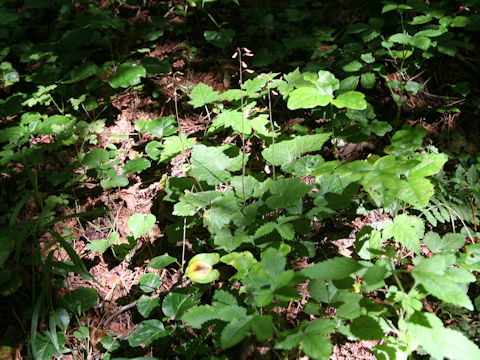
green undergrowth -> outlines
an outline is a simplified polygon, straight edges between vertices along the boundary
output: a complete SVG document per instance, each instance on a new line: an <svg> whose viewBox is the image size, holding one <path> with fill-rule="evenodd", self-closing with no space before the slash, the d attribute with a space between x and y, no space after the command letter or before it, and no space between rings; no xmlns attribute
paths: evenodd
<svg viewBox="0 0 480 360"><path fill-rule="evenodd" d="M436 58L451 59L463 49L474 51L473 37L478 35L478 0L456 8L456 2L384 1L380 6L362 5L368 19L349 22L338 34L326 20L328 7L309 6L306 1L282 1L277 14L268 7L233 1L188 1L180 5L161 2L149 8L151 20L135 24L126 20L146 9L134 1L4 1L0 1L0 17L5 25L0 32L0 89L6 96L0 103L0 154L2 225L0 240L0 295L11 308L8 320L24 329L23 339L9 326L0 335L1 350L7 352L23 345L24 357L44 360L70 353L79 358L123 359L134 354L153 358L228 359L250 349L265 348L265 358L295 359L305 355L313 359L329 359L336 341L376 340L371 352L379 359L445 358L466 360L480 358L478 317L480 256L478 240L479 159L452 148L442 148L419 122L408 121L421 111L411 104L426 90L420 76L434 66ZM148 56L163 39L191 38L216 52L234 52L239 86L221 92L206 84L175 86L175 112L134 122L135 133L114 135L102 142L100 134L113 123L115 111L110 103L122 94L159 98L160 88L151 89L152 81L172 73L172 64L180 59L191 66L203 55L187 42L168 59ZM107 224L104 238L88 240L85 251L94 257L101 255L134 267L136 250L147 242L155 225L167 234L150 245L162 249L161 255L149 257L130 301L135 312L136 330L126 338L112 332L103 336L95 351L89 317L94 309L103 314L103 301L93 287L64 288L71 272L95 284L86 262L75 250L76 235L100 219ZM126 223L130 233L122 242L115 215L109 208L83 207L86 198L103 192L110 196L138 181L158 183L161 206L172 214L132 214ZM460 95L478 109L472 94L479 94L467 78L457 83L453 77L435 89L444 90L444 101L428 108L428 117L457 116L463 110L448 101ZM206 130L186 136L181 130L179 109L206 119ZM327 249L325 242L338 239L345 230L353 238L349 257ZM180 273L182 279L168 292L160 292L163 268ZM347 144L371 143L374 150L346 158L339 150ZM268 40L259 48L234 48L236 43L262 32ZM187 150L188 158L182 166L184 177L171 176L171 160ZM322 241L311 227L323 223L325 233L339 233ZM127 154L121 143L130 139L140 145ZM252 21L238 29L232 12ZM360 229L350 225L356 217L365 220ZM303 121L289 126L285 120L302 117ZM293 303L300 311L288 321ZM69 261L59 261L58 252L68 255ZM250 76L250 68L266 70Z"/></svg>

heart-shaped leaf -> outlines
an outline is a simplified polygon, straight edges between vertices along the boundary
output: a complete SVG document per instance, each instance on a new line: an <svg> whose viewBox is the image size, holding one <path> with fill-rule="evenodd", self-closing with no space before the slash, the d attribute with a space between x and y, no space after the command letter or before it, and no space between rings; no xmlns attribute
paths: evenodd
<svg viewBox="0 0 480 360"><path fill-rule="evenodd" d="M139 84L142 78L146 76L146 69L142 66L138 66L134 63L125 63L117 67L115 74L108 78L109 84L115 89L122 87L122 88L126 88L130 86Z"/></svg>
<svg viewBox="0 0 480 360"><path fill-rule="evenodd" d="M208 283L213 281L217 279L220 275L218 270L213 269L213 265L218 264L220 257L217 253L202 253L196 255L190 260L185 273L187 277L196 282L201 283Z"/></svg>
<svg viewBox="0 0 480 360"><path fill-rule="evenodd" d="M145 129L153 135L160 138L167 136L173 135L177 130L177 122L174 116L168 116L167 117L163 117L155 119L150 121L146 123Z"/></svg>
<svg viewBox="0 0 480 360"><path fill-rule="evenodd" d="M154 225L156 221L156 217L151 214L146 214L139 213L132 215L129 219L127 223L128 227L132 232L135 239L137 239L142 235L148 232Z"/></svg>

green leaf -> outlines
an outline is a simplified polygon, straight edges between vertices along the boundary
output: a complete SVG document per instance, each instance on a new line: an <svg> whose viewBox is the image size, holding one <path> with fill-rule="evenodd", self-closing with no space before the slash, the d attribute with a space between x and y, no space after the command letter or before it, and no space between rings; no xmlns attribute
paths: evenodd
<svg viewBox="0 0 480 360"><path fill-rule="evenodd" d="M157 141L151 141L146 145L145 150L149 157L153 160L159 160L162 155L163 144L161 142Z"/></svg>
<svg viewBox="0 0 480 360"><path fill-rule="evenodd" d="M150 167L151 166L151 162L144 158L140 158L136 159L127 161L124 167L123 168L124 172L128 174L132 174L139 173L146 169Z"/></svg>
<svg viewBox="0 0 480 360"><path fill-rule="evenodd" d="M300 178L294 177L296 178L286 178L273 181L268 183L267 191L264 196L266 197L265 203L272 209L285 208L297 205L300 200L313 188L300 180Z"/></svg>
<svg viewBox="0 0 480 360"><path fill-rule="evenodd" d="M217 313L215 308L209 305L203 305L195 307L190 309L183 315L181 319L190 326L196 329L201 329L203 324L215 318L215 314Z"/></svg>
<svg viewBox="0 0 480 360"><path fill-rule="evenodd" d="M313 87L302 87L292 91L289 96L287 104L288 109L292 110L303 109L310 109L319 106L325 106L331 103L333 99L332 95L321 94L317 88Z"/></svg>
<svg viewBox="0 0 480 360"><path fill-rule="evenodd" d="M224 48L228 46L232 41L235 34L235 31L231 29L227 29L223 28L219 30L221 31L205 31L204 33L204 37L207 42L209 42L214 45L223 49Z"/></svg>
<svg viewBox="0 0 480 360"><path fill-rule="evenodd" d="M114 338L111 334L113 333L109 333L109 334L101 338L101 340L100 340L102 345L107 351L112 352L116 350L120 347L120 343L114 339Z"/></svg>
<svg viewBox="0 0 480 360"><path fill-rule="evenodd" d="M148 121L146 124L145 129L149 132L156 137L160 138L172 135L177 132L177 122L174 116L166 116L168 117L163 117Z"/></svg>
<svg viewBox="0 0 480 360"><path fill-rule="evenodd" d="M305 353L305 354L314 359L329 359L333 349L331 341L324 336L332 332L335 328L335 322L329 319L318 319L308 325L304 332L304 336L301 344L301 348Z"/></svg>
<svg viewBox="0 0 480 360"><path fill-rule="evenodd" d="M408 177L406 181L402 181L397 197L402 200L412 205L417 208L422 208L426 206L429 202L434 193L434 186L428 179L412 177Z"/></svg>
<svg viewBox="0 0 480 360"><path fill-rule="evenodd" d="M185 274L188 277L192 280L199 283L209 283L217 279L220 275L218 270L213 269L213 265L217 264L220 258L220 256L216 253L203 253L195 255L189 262Z"/></svg>
<svg viewBox="0 0 480 360"><path fill-rule="evenodd" d="M80 287L68 292L64 297L62 301L63 304L67 309L80 315L87 310L96 306L98 297L97 293L94 289L85 287Z"/></svg>
<svg viewBox="0 0 480 360"><path fill-rule="evenodd" d="M163 145L163 149L160 157L159 162L165 162L169 160L175 156L193 146L196 140L192 138L187 138L185 134L182 133L178 136L173 136L164 138Z"/></svg>
<svg viewBox="0 0 480 360"><path fill-rule="evenodd" d="M318 263L310 267L306 268L301 271L302 274L312 279L321 280L339 280L345 278L358 271L362 269L362 265L361 265L356 261L352 259L343 257L336 257L331 259Z"/></svg>
<svg viewBox="0 0 480 360"><path fill-rule="evenodd" d="M156 26L152 26L145 29L141 32L141 36L143 40L150 41L154 41L156 40L164 34L164 29L160 29L155 27ZM142 60L142 66L143 64L143 58Z"/></svg>
<svg viewBox="0 0 480 360"><path fill-rule="evenodd" d="M37 360L49 360L53 358L57 355L61 354L60 349L57 345L63 345L66 339L65 333L61 332L56 332L55 336L56 336L57 347L52 340L52 334L47 331L42 331L37 334L35 343L31 343L33 354Z"/></svg>
<svg viewBox="0 0 480 360"><path fill-rule="evenodd" d="M468 360L480 358L480 349L462 333L454 330L445 328L441 320L431 313L423 312L415 312L410 318L407 324L407 328L413 335L421 347L425 351L434 358L441 359L445 357L454 360Z"/></svg>
<svg viewBox="0 0 480 360"><path fill-rule="evenodd" d="M333 350L333 346L330 340L323 336L319 336L313 332L311 333L306 333L304 336L300 346L303 352L308 356L313 359L322 360L328 360Z"/></svg>
<svg viewBox="0 0 480 360"><path fill-rule="evenodd" d="M145 273L140 277L139 281L140 289L144 292L150 292L154 291L161 285L162 281L159 275L155 273Z"/></svg>
<svg viewBox="0 0 480 360"><path fill-rule="evenodd" d="M465 245L466 239L465 235L457 233L450 233L446 234L441 238L437 233L433 232L429 232L425 234L424 241L425 244L432 253L437 254L441 253L445 254L449 253L453 253L457 251Z"/></svg>
<svg viewBox="0 0 480 360"><path fill-rule="evenodd" d="M90 244L87 244L87 249L92 252L94 253L94 252L98 251L98 253L102 254L107 250L109 246L114 244L119 240L119 236L118 232L112 232L108 240L107 240L100 239L92 240ZM1 265L1 260L0 263Z"/></svg>
<svg viewBox="0 0 480 360"><path fill-rule="evenodd" d="M87 62L83 64L76 67L69 72L64 77L60 82L62 84L70 84L74 83L79 82L86 79L91 76L96 75L99 71L97 65L92 62Z"/></svg>
<svg viewBox="0 0 480 360"><path fill-rule="evenodd" d="M252 317L247 317L242 319L235 319L225 326L221 334L221 347L225 349L231 347L235 345L245 338L250 332Z"/></svg>
<svg viewBox="0 0 480 360"><path fill-rule="evenodd" d="M122 187L128 185L129 181L123 176L115 173L110 175L107 179L102 179L100 183L102 187L102 188L107 189L117 187Z"/></svg>
<svg viewBox="0 0 480 360"><path fill-rule="evenodd" d="M405 45L410 44L412 37L411 35L404 33L396 33L398 34L391 35L388 39L388 41Z"/></svg>
<svg viewBox="0 0 480 360"><path fill-rule="evenodd" d="M204 208L210 205L211 201L222 196L223 194L219 192L215 191L206 191L195 193L187 191L174 206L174 210L173 215L180 216L193 216L199 209Z"/></svg>
<svg viewBox="0 0 480 360"><path fill-rule="evenodd" d="M235 146L209 147L202 145L194 145L192 149L190 162L192 167L191 174L200 180L204 180L210 185L217 185L228 182L232 176L230 172L240 170L242 166L242 153ZM237 153L234 157L227 156L224 152L228 150L230 153L232 150Z"/></svg>
<svg viewBox="0 0 480 360"><path fill-rule="evenodd" d="M260 315L256 314L253 318L251 324L251 330L255 333L257 340L262 342L267 340L273 338L274 334L274 326L273 319L272 315Z"/></svg>
<svg viewBox="0 0 480 360"><path fill-rule="evenodd" d="M282 251L274 248L269 248L261 253L261 263L266 273L272 278L276 277L279 274L284 270L286 263L286 258Z"/></svg>
<svg viewBox="0 0 480 360"><path fill-rule="evenodd" d="M160 300L157 296L157 298L151 298L145 295L142 295L139 299L137 305L137 309L142 316L144 317L148 317L152 311L160 305Z"/></svg>
<svg viewBox="0 0 480 360"><path fill-rule="evenodd" d="M379 340L383 339L385 335L382 329L378 320L372 317L363 315L356 319L349 325L351 333L359 339L364 340Z"/></svg>
<svg viewBox="0 0 480 360"><path fill-rule="evenodd" d="M199 301L193 298L194 297L190 294L179 292L169 292L165 297L162 304L162 310L165 315L173 319L178 319L189 309L197 305Z"/></svg>
<svg viewBox="0 0 480 360"><path fill-rule="evenodd" d="M162 269L175 262L177 262L177 259L173 257L168 255L168 253L163 254L163 255L152 258L148 264L148 267L155 269Z"/></svg>
<svg viewBox="0 0 480 360"><path fill-rule="evenodd" d="M353 60L351 61L343 66L342 65L342 70L346 72L355 72L360 70L363 66L363 64L357 60Z"/></svg>
<svg viewBox="0 0 480 360"><path fill-rule="evenodd" d="M375 119L371 122L370 127L372 132L378 136L383 137L385 134L393 129L392 127L388 122L384 121L379 121Z"/></svg>
<svg viewBox="0 0 480 360"><path fill-rule="evenodd" d="M310 281L308 289L311 296L315 301L326 303L330 303L337 292L337 289L333 283L326 284L324 280L318 280L314 279Z"/></svg>
<svg viewBox="0 0 480 360"><path fill-rule="evenodd" d="M239 133L243 133L246 135L250 135L252 131L252 128L250 124L250 120L245 118L241 111L233 110L223 110L215 119L210 127L209 132L217 132L220 128L225 127L230 127L234 130Z"/></svg>
<svg viewBox="0 0 480 360"><path fill-rule="evenodd" d="M144 57L141 61L141 65L146 69L146 73L149 75L155 75L159 74L168 73L172 71L172 68L168 62L169 61L160 61L159 59L151 57Z"/></svg>
<svg viewBox="0 0 480 360"><path fill-rule="evenodd" d="M448 159L448 157L444 154L420 154L415 155L412 159L418 161L418 164L411 168L408 173L408 178L413 177L417 178L430 176L435 174L439 172Z"/></svg>
<svg viewBox="0 0 480 360"><path fill-rule="evenodd" d="M91 151L84 156L83 162L87 167L93 168L97 167L101 164L106 163L109 159L109 155L108 151L102 148L96 148Z"/></svg>
<svg viewBox="0 0 480 360"><path fill-rule="evenodd" d="M129 345L133 347L139 346L143 344L148 346L158 339L169 335L170 332L164 328L164 326L161 321L154 319L150 320L146 320L140 323L136 331L129 336L128 341Z"/></svg>
<svg viewBox="0 0 480 360"><path fill-rule="evenodd" d="M446 269L455 261L455 257L452 255L435 255L434 257L428 258L423 258L419 261L411 272L411 273L415 280L419 282L429 293L441 300L457 305L463 306L470 310L473 310L473 305L470 299L463 289L455 282L445 276Z"/></svg>
<svg viewBox="0 0 480 360"><path fill-rule="evenodd" d="M322 149L323 145L330 137L332 133L319 133L321 134L298 136L290 140L282 141L270 146L261 152L266 161L275 166L280 165L286 165L292 162L301 155L308 152L318 151Z"/></svg>
<svg viewBox="0 0 480 360"><path fill-rule="evenodd" d="M130 86L136 85L140 83L142 78L146 76L146 69L142 66L138 66L134 63L125 63L118 66L114 75L110 76L108 79L110 86L115 89L122 87L122 88L126 88Z"/></svg>
<svg viewBox="0 0 480 360"><path fill-rule="evenodd" d="M361 110L366 109L367 105L364 94L356 91L350 91L341 94L332 101L332 104L339 108L345 108L357 110Z"/></svg>
<svg viewBox="0 0 480 360"><path fill-rule="evenodd" d="M419 217L402 214L395 217L393 221L387 220L382 223L383 233L382 235L385 240L393 237L397 241L410 250L413 250L416 254L420 254L420 240L423 236L424 232L424 223Z"/></svg>
<svg viewBox="0 0 480 360"><path fill-rule="evenodd" d="M148 214L136 213L130 217L127 223L128 228L131 230L134 237L134 239L138 239L142 235L148 232L154 225L156 221L156 217L152 214Z"/></svg>
<svg viewBox="0 0 480 360"><path fill-rule="evenodd" d="M362 87L366 89L372 89L375 85L376 81L376 77L375 73L369 72L362 74L360 80Z"/></svg>
<svg viewBox="0 0 480 360"><path fill-rule="evenodd" d="M84 326L81 326L77 329L79 330L74 331L74 337L79 340L87 339L89 336L89 330L88 328Z"/></svg>
<svg viewBox="0 0 480 360"><path fill-rule="evenodd" d="M191 100L188 103L192 105L195 108L201 107L205 105L213 103L219 99L218 91L214 91L213 88L203 83L198 83L192 90L190 96Z"/></svg>
<svg viewBox="0 0 480 360"><path fill-rule="evenodd" d="M218 319L226 322L230 322L235 319L243 319L247 317L245 308L237 305L224 304L220 302L215 301L210 305L202 305L191 308L182 316L182 320L194 328L201 328L204 323L211 320Z"/></svg>

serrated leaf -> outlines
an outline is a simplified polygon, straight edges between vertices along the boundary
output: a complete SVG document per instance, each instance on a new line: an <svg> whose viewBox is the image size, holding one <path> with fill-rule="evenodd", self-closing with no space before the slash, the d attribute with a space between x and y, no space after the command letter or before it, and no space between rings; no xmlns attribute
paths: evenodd
<svg viewBox="0 0 480 360"><path fill-rule="evenodd" d="M364 94L356 91L350 91L341 94L335 98L331 103L338 108L345 108L357 110L361 110L366 109L367 105Z"/></svg>
<svg viewBox="0 0 480 360"><path fill-rule="evenodd" d="M168 255L168 253L163 254L163 255L152 258L148 264L148 267L155 269L162 269L173 263L177 261L177 259L173 257Z"/></svg>
<svg viewBox="0 0 480 360"><path fill-rule="evenodd" d="M242 166L242 154L239 149L233 146L213 147L208 147L204 145L194 145L192 149L190 162L192 167L191 173L200 180L204 180L210 185L217 185L228 182L232 176L230 172L240 170ZM237 152L236 156L232 157L226 155L224 151L232 151L232 150Z"/></svg>
<svg viewBox="0 0 480 360"><path fill-rule="evenodd" d="M452 255L436 255L431 258L422 258L420 262L415 266L411 273L415 280L419 282L429 293L441 300L457 305L463 306L469 310L473 310L473 305L470 299L463 289L455 282L444 276L446 270L455 259Z"/></svg>
<svg viewBox="0 0 480 360"><path fill-rule="evenodd" d="M297 205L300 200L313 188L309 185L306 184L300 180L302 179L296 178L285 178L270 182L265 190L267 191L264 196L266 197L265 203L272 209L285 208Z"/></svg>
<svg viewBox="0 0 480 360"><path fill-rule="evenodd" d="M183 315L181 319L190 326L197 329L200 329L204 323L209 321L215 318L214 315L216 311L212 306L208 305L201 305L203 306L198 306L190 309Z"/></svg>
<svg viewBox="0 0 480 360"><path fill-rule="evenodd" d="M159 138L166 137L172 135L177 132L177 122L174 116L167 116L148 121L145 126L146 131L150 132L154 136Z"/></svg>
<svg viewBox="0 0 480 360"><path fill-rule="evenodd" d="M112 232L112 233L109 238L110 239L105 240L101 239L92 240L90 244L87 244L87 249L93 253L97 251L98 253L102 254L107 250L109 246L115 244L119 239L119 234L116 232ZM0 258L0 265L1 263L1 256ZM0 249L0 253L1 255L1 251Z"/></svg>
<svg viewBox="0 0 480 360"><path fill-rule="evenodd" d="M139 282L140 289L144 292L150 292L154 291L161 285L162 281L159 275L155 273L145 273L140 277Z"/></svg>
<svg viewBox="0 0 480 360"><path fill-rule="evenodd" d="M134 239L138 239L142 235L148 232L154 225L156 221L156 217L152 214L148 214L136 213L130 217L127 223L128 228L131 230L134 237Z"/></svg>
<svg viewBox="0 0 480 360"><path fill-rule="evenodd" d="M197 305L199 301L193 298L192 294L188 294L179 292L169 292L165 297L162 304L162 310L165 315L173 319L179 319L183 315L185 311Z"/></svg>
<svg viewBox="0 0 480 360"><path fill-rule="evenodd" d="M87 167L93 168L97 167L101 164L106 163L109 159L109 155L108 151L102 148L96 148L91 151L84 156L83 162Z"/></svg>
<svg viewBox="0 0 480 360"><path fill-rule="evenodd" d="M252 320L251 325L251 330L255 333L256 337L260 341L264 341L273 338L274 334L274 326L273 319L272 315L255 315Z"/></svg>
<svg viewBox="0 0 480 360"><path fill-rule="evenodd" d="M351 333L359 339L364 340L381 340L385 335L382 329L378 320L372 317L364 315L357 318L349 325Z"/></svg>
<svg viewBox="0 0 480 360"><path fill-rule="evenodd" d="M374 86L376 82L376 78L375 73L369 72L362 74L360 80L362 87L366 89L372 89Z"/></svg>
<svg viewBox="0 0 480 360"><path fill-rule="evenodd" d="M382 223L383 233L382 235L384 239L389 239L393 237L394 239L410 250L413 250L416 254L420 254L420 238L422 238L424 233L424 224L422 220L415 216L411 216L406 214L401 214L394 218L393 222L389 220Z"/></svg>
<svg viewBox="0 0 480 360"><path fill-rule="evenodd" d="M139 299L137 305L137 309L142 316L144 317L148 317L153 310L159 306L160 306L160 300L158 297L153 299L144 295L142 295Z"/></svg>
<svg viewBox="0 0 480 360"><path fill-rule="evenodd" d="M146 320L140 323L136 331L129 336L128 341L130 346L134 347L139 346L143 344L147 346L151 344L158 339L169 335L169 331L166 331L161 321L154 319L150 320Z"/></svg>
<svg viewBox="0 0 480 360"><path fill-rule="evenodd" d="M434 186L428 179L422 178L413 177L409 177L401 183L399 191L397 195L398 198L417 208L422 208L426 206L430 200L434 193Z"/></svg>
<svg viewBox="0 0 480 360"><path fill-rule="evenodd" d="M276 277L279 274L284 270L286 263L286 258L282 251L274 248L269 248L261 253L261 263L266 273L272 278Z"/></svg>
<svg viewBox="0 0 480 360"><path fill-rule="evenodd" d="M408 177L414 177L418 178L433 175L440 171L448 159L448 157L444 154L419 154L415 156L414 155L413 160L418 160L418 164L409 170Z"/></svg>
<svg viewBox="0 0 480 360"><path fill-rule="evenodd" d="M216 132L220 128L231 127L235 131L239 133L243 133L245 135L250 135L252 131L252 128L250 124L250 120L247 119L245 115L243 115L241 111L233 110L224 110L217 116L210 127L209 132Z"/></svg>
<svg viewBox="0 0 480 360"><path fill-rule="evenodd" d="M262 151L262 155L271 165L280 165L287 164L293 161L301 155L307 152L311 152L321 150L323 145L330 137L332 133L321 133L321 134L298 136L290 140L285 140L270 146L266 149Z"/></svg>
<svg viewBox="0 0 480 360"><path fill-rule="evenodd" d="M151 165L150 161L144 158L138 158L140 159L136 159L127 161L123 169L125 173L130 174L139 173L146 169L150 167Z"/></svg>
<svg viewBox="0 0 480 360"><path fill-rule="evenodd" d="M165 162L169 160L183 151L187 150L187 149L192 147L195 143L195 139L191 138L187 138L185 134L181 133L179 136L175 136L167 137L163 139L163 148L160 155L159 162Z"/></svg>
<svg viewBox="0 0 480 360"><path fill-rule="evenodd" d="M404 33L398 33L391 35L388 39L388 41L396 43L405 44L403 45L410 44L412 37L412 36L408 34Z"/></svg>
<svg viewBox="0 0 480 360"><path fill-rule="evenodd" d="M226 325L221 334L221 347L225 349L231 347L235 345L245 338L245 337L249 335L251 326L251 317L247 317L242 319L234 319L233 321Z"/></svg>
<svg viewBox="0 0 480 360"><path fill-rule="evenodd" d="M309 332L304 334L302 341L300 346L303 352L308 356L313 359L320 360L328 360L333 350L333 346L330 340L323 336L319 335L314 332Z"/></svg>
<svg viewBox="0 0 480 360"><path fill-rule="evenodd" d="M444 253L452 253L458 250L464 246L466 241L466 236L458 233L452 233L446 234L441 238L437 233L433 232L429 232L425 234L424 241L425 244L431 252L435 254Z"/></svg>
<svg viewBox="0 0 480 360"><path fill-rule="evenodd" d="M198 83L192 90L190 96L191 100L188 103L192 105L195 108L201 107L208 104L215 102L219 99L218 91L214 91L213 88L203 83Z"/></svg>
<svg viewBox="0 0 480 360"><path fill-rule="evenodd" d="M421 312L415 312L410 318L407 324L407 328L413 335L423 349L434 358L441 359L446 358L454 360L468 360L480 358L480 349L462 333L454 330L445 328L441 320L431 313Z"/></svg>
<svg viewBox="0 0 480 360"><path fill-rule="evenodd" d="M98 298L98 293L94 289L85 287L80 287L69 292L63 297L62 303L67 309L80 315L85 311L96 306Z"/></svg>
<svg viewBox="0 0 480 360"><path fill-rule="evenodd" d="M89 77L97 74L99 70L97 66L92 62L86 62L74 68L68 73L64 77L60 82L62 84L70 84L78 82L84 80Z"/></svg>
<svg viewBox="0 0 480 360"><path fill-rule="evenodd" d="M217 233L221 229L230 223L233 214L241 210L242 206L241 199L234 195L234 191L228 191L224 193L223 192L223 196L218 198L213 201L208 212L204 213L204 220L208 227L209 231L213 234Z"/></svg>
<svg viewBox="0 0 480 360"><path fill-rule="evenodd" d="M108 79L109 84L115 89L120 88L118 87L126 88L130 86L136 85L140 83L142 78L146 76L146 69L142 66L138 66L134 63L126 63L118 66L114 75L110 76Z"/></svg>
<svg viewBox="0 0 480 360"><path fill-rule="evenodd" d="M34 355L36 359L41 360L49 360L56 356L60 354L58 344L64 344L66 337L63 332L56 332L57 346L53 343L52 338L52 334L47 331L42 331L37 334L35 343L31 344Z"/></svg>
<svg viewBox="0 0 480 360"><path fill-rule="evenodd" d="M289 98L287 104L288 109L292 110L303 109L310 109L319 106L325 106L331 103L333 99L333 95L325 95L320 92L317 88L313 87L302 87L292 91L289 95Z"/></svg>
<svg viewBox="0 0 480 360"><path fill-rule="evenodd" d="M358 262L352 259L343 257L336 257L331 259L318 263L310 267L306 268L301 271L302 274L312 279L321 280L339 280L347 277L363 268Z"/></svg>

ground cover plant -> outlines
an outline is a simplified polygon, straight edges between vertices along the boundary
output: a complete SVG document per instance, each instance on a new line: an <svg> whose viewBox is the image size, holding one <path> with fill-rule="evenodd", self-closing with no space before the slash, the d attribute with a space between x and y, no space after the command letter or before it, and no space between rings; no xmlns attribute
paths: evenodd
<svg viewBox="0 0 480 360"><path fill-rule="evenodd" d="M0 312L0 351L2 358L65 359L228 359L232 358L299 359L480 359L478 206L480 201L478 140L479 92L478 74L480 1L341 1L313 2L302 0L269 1L191 0L184 1L82 0L0 0L0 92L0 209Z"/></svg>

